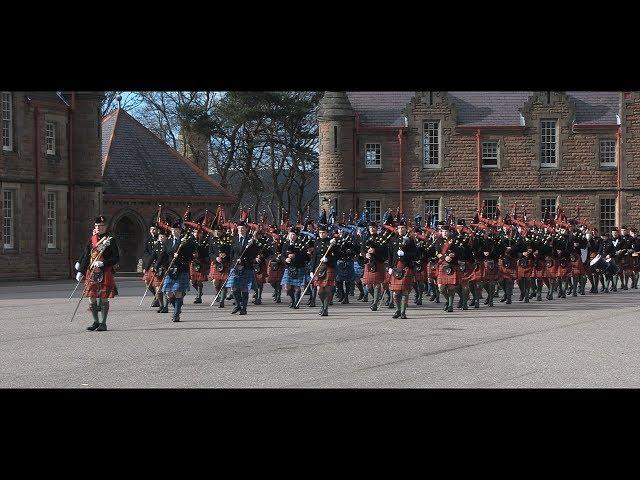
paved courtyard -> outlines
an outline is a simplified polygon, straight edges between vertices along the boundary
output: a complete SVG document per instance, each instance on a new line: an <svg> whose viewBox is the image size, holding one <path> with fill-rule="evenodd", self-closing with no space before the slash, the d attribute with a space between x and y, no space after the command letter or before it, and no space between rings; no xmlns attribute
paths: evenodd
<svg viewBox="0 0 640 480"><path fill-rule="evenodd" d="M393 320L387 307L373 313L361 302L330 307L330 317L318 317L316 308L288 309L286 303L275 305L269 288L265 289L262 306L249 305L248 316L231 315L230 301L226 309L208 308L213 297L211 284L205 286L204 304L193 305L193 290L187 298L180 323L171 323L169 314L159 314L149 307L151 300L148 296L143 307L137 307L145 286L137 278L118 278L121 295L112 301L107 332L88 332L84 328L92 322L84 299L74 322L69 321L77 300L66 301L75 283L69 281L0 283L0 387L112 388L239 387L280 388L328 387L347 388L451 388L640 387L640 290L539 302L506 304L448 313L429 301L419 308L410 303L407 320Z"/></svg>

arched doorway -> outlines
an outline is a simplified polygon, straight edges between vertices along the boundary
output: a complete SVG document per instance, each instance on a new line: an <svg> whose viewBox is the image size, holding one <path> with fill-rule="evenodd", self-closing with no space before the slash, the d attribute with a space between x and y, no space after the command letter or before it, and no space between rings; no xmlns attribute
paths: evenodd
<svg viewBox="0 0 640 480"><path fill-rule="evenodd" d="M125 215L118 219L114 226L113 231L118 245L120 258L119 263L119 271L126 272L137 272L138 258L141 258L141 250L144 239L143 237L144 233L141 229L137 222L128 215Z"/></svg>

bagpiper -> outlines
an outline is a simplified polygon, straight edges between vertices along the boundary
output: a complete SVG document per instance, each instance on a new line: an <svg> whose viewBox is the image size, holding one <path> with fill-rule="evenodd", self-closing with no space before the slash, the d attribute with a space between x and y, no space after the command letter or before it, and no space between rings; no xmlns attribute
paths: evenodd
<svg viewBox="0 0 640 480"><path fill-rule="evenodd" d="M162 289L173 308L172 322L179 322L184 299L186 292L190 291L189 272L190 264L197 246L192 235L186 234L182 235L184 230L182 220L178 218L171 226L171 234L166 243L167 255L171 259L163 280Z"/></svg>
<svg viewBox="0 0 640 480"><path fill-rule="evenodd" d="M90 309L94 322L86 329L92 331L107 331L106 322L109 310L109 299L114 297L119 293L114 278L114 267L119 261L119 252L117 244L113 236L108 232L105 216L101 215L95 218L95 226L94 231L87 244L80 259L75 266L77 273L76 278L79 282L85 279L84 295L90 299ZM99 310L102 314L102 320L100 323L98 315Z"/></svg>
<svg viewBox="0 0 640 480"><path fill-rule="evenodd" d="M378 235L378 226L375 221L371 221L368 226L369 230L369 236L362 245L361 252L365 259L363 282L368 291L373 293L373 302L369 308L375 312L378 308L383 296L383 284L386 270L384 263L388 257L389 251L387 243L392 234L388 232Z"/></svg>
<svg viewBox="0 0 640 480"><path fill-rule="evenodd" d="M192 286L196 289L196 297L193 303L198 304L202 303L203 285L208 279L210 268L209 245L209 238L202 229L195 229L193 234L196 247L193 253L193 258L190 263L190 268L189 273Z"/></svg>
<svg viewBox="0 0 640 480"><path fill-rule="evenodd" d="M145 243L145 247L143 253L142 263L143 271L143 280L149 291L154 294L154 300L151 306L154 307L160 306L157 299L157 289L152 285L153 273L150 269L151 257L153 256L158 237L158 226L154 221L150 227L149 235Z"/></svg>
<svg viewBox="0 0 640 480"><path fill-rule="evenodd" d="M315 263L317 266L313 279L313 285L317 292L317 296L320 300L321 306L319 313L320 316L328 316L328 308L333 296L333 288L335 285L335 278L336 272L335 267L338 254L335 238L329 238L328 229L326 225L322 224L318 228L318 237L314 244L314 252L316 259Z"/></svg>
<svg viewBox="0 0 640 480"><path fill-rule="evenodd" d="M227 281L227 285L232 291L236 304L232 314L238 313L246 316L249 297L249 290L255 281L255 274L253 263L257 255L258 248L256 243L249 233L249 229L246 221L241 220L237 225L237 231L238 235L234 237L231 247L231 270Z"/></svg>
<svg viewBox="0 0 640 480"><path fill-rule="evenodd" d="M301 287L304 285L306 277L305 270L305 265L307 261L306 245L306 241L298 238L298 230L293 226L289 228L287 240L283 242L280 259L286 267L280 284L284 287L287 294L291 299L289 307L295 309L299 308L299 302L301 295Z"/></svg>
<svg viewBox="0 0 640 480"><path fill-rule="evenodd" d="M413 262L417 253L417 248L414 240L408 234L407 226L405 221L401 220L397 226L397 235L390 243L389 250L390 266L388 271L391 277L390 289L393 293L396 307L396 311L392 317L406 319L406 311L408 303L409 294L411 290L414 278L414 273Z"/></svg>
<svg viewBox="0 0 640 480"><path fill-rule="evenodd" d="M209 271L209 280L211 280L216 294L220 298L218 307L223 309L227 293L227 288L226 286L230 270L231 248L231 237L223 230L221 225L215 224L213 227L213 234L209 244L209 257L211 261Z"/></svg>

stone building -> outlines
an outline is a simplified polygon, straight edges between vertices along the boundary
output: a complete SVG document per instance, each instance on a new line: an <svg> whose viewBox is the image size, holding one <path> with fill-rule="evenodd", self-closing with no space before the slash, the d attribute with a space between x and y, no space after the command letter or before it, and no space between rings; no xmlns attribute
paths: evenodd
<svg viewBox="0 0 640 480"><path fill-rule="evenodd" d="M640 225L640 97L639 93L603 92L326 92L318 110L320 138L320 170L319 197L321 209L337 204L338 213L368 207L377 220L389 208L399 207L412 219L415 214L430 212L442 218L447 207L453 208L456 217L470 219L486 200L486 214L493 215L499 205L501 212L511 211L516 201L519 213L525 208L530 216L540 218L547 207L553 215L558 201L569 218L574 217L579 204L581 218L602 229L625 223Z"/></svg>
<svg viewBox="0 0 640 480"><path fill-rule="evenodd" d="M228 216L231 205L236 202L235 196L206 174L208 162L200 157L193 159L185 157L169 146L163 140L140 123L123 109L117 109L102 118L103 213L107 216L110 228L114 233L120 248L119 272L136 271L151 224L156 219L159 204L163 205L164 216L171 218L181 217L189 204L194 220L201 220L207 208L214 214L218 205L224 206ZM192 149L186 149L188 155Z"/></svg>
<svg viewBox="0 0 640 480"><path fill-rule="evenodd" d="M100 148L100 118L101 92L0 92L0 208L2 224L0 251L0 280L68 278L87 234L86 219L92 218L100 212L102 189L102 178Z"/></svg>

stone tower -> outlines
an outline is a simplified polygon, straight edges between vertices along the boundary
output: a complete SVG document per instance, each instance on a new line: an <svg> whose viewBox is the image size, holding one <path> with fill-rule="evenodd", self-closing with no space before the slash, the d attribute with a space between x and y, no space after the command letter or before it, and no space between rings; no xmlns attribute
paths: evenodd
<svg viewBox="0 0 640 480"><path fill-rule="evenodd" d="M199 132L195 129L188 129L183 127L180 132L178 137L179 145L179 153L193 162L205 173L208 174L208 163L209 141L209 137L205 134Z"/></svg>
<svg viewBox="0 0 640 480"><path fill-rule="evenodd" d="M319 200L320 212L324 207L329 215L331 206L337 205L336 211L338 218L341 212L347 212L351 209L356 210L354 204L354 153L355 113L345 92L325 92L319 106L317 117L319 128L320 141L319 162Z"/></svg>

